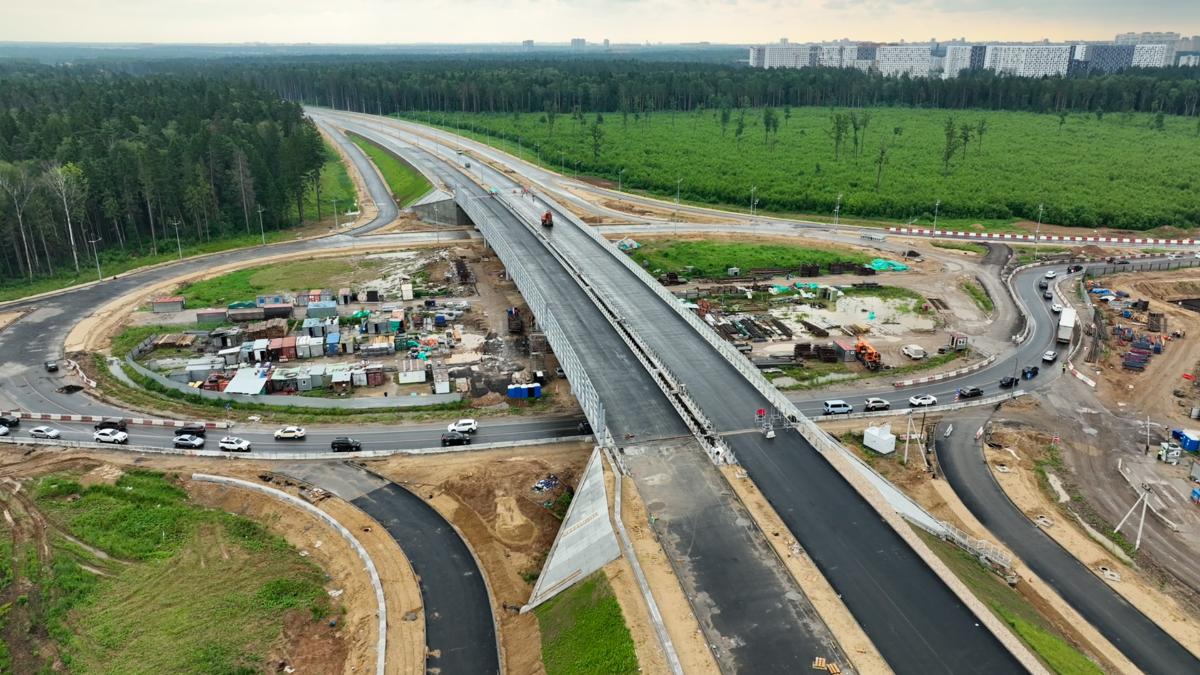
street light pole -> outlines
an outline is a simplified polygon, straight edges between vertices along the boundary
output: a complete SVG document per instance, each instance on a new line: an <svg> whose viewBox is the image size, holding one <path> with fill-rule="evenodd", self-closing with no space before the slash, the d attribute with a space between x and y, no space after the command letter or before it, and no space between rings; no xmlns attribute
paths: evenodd
<svg viewBox="0 0 1200 675"><path fill-rule="evenodd" d="M618 178L619 181L618 186L618 191L622 191L623 181L622 183L623 174L625 170L624 168L619 169Z"/></svg>
<svg viewBox="0 0 1200 675"><path fill-rule="evenodd" d="M676 207L674 222L674 232L677 236L679 217L678 219L678 214L680 206L680 187L683 179L681 176L677 181L677 187L675 203Z"/></svg>
<svg viewBox="0 0 1200 675"><path fill-rule="evenodd" d="M262 243L265 247L265 228L264 230L262 215L265 209L260 204L257 209L258 216L260 225L260 234Z"/></svg>
<svg viewBox="0 0 1200 675"><path fill-rule="evenodd" d="M751 195L751 212L752 220L755 218L757 198L756 199L757 186L752 186Z"/></svg>
<svg viewBox="0 0 1200 675"><path fill-rule="evenodd" d="M178 259L182 260L182 253L179 233L178 226L178 219L173 217L172 222L175 230L177 242Z"/></svg>
<svg viewBox="0 0 1200 675"><path fill-rule="evenodd" d="M97 244L102 241L102 237L93 240L89 239L88 241L93 247L94 259L96 264L97 278L98 282L102 280L101 268L98 256L98 248Z"/></svg>
<svg viewBox="0 0 1200 675"><path fill-rule="evenodd" d="M580 160L576 160L575 162L574 171L574 176L577 180L578 179Z"/></svg>
<svg viewBox="0 0 1200 675"><path fill-rule="evenodd" d="M333 213L335 226L334 229L338 229L339 225L338 221L337 202L337 198L331 198L333 209Z"/></svg>
<svg viewBox="0 0 1200 675"><path fill-rule="evenodd" d="M1040 240L1040 227L1043 216L1044 204L1039 204L1039 209L1037 222L1037 226L1035 231L1034 252L1034 259L1037 260L1037 251Z"/></svg>
<svg viewBox="0 0 1200 675"><path fill-rule="evenodd" d="M834 224L835 228L839 225L840 215L840 203L843 197L843 194L839 193L835 207L834 213L835 217L835 221Z"/></svg>
<svg viewBox="0 0 1200 675"><path fill-rule="evenodd" d="M560 150L560 174L565 174L565 152Z"/></svg>
<svg viewBox="0 0 1200 675"><path fill-rule="evenodd" d="M936 231L937 227L937 223L938 213L940 205L940 200L935 201L935 211L933 221L933 227Z"/></svg>

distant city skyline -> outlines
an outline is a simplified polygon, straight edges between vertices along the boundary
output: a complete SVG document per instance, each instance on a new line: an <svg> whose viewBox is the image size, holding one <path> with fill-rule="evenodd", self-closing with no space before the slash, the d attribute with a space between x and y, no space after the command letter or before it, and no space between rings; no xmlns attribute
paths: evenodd
<svg viewBox="0 0 1200 675"><path fill-rule="evenodd" d="M891 0L603 0L427 0L421 3L399 3L389 0L345 0L340 3L312 0L115 0L99 4L88 0L14 1L6 10L6 20L0 27L0 41L123 43L309 43L340 44L517 43L530 39L538 43L568 43L571 38L584 38L590 43L680 43L701 42L744 44L775 42L782 36L798 42L825 42L844 38L881 42L948 41L964 37L974 41L1106 41L1123 32L1172 31L1186 36L1200 34L1200 3L1195 0Z"/></svg>

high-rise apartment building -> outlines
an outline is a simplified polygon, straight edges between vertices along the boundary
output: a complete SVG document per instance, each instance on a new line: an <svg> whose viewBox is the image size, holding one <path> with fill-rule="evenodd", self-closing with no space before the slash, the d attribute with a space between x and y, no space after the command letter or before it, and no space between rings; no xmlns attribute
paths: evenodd
<svg viewBox="0 0 1200 675"><path fill-rule="evenodd" d="M985 53L984 68L1007 74L1024 77L1041 77L1067 74L1074 57L1075 45L987 45Z"/></svg>
<svg viewBox="0 0 1200 675"><path fill-rule="evenodd" d="M943 64L943 78L956 78L963 70L974 71L983 70L986 50L986 45L951 45L946 47L946 52Z"/></svg>
<svg viewBox="0 0 1200 675"><path fill-rule="evenodd" d="M1115 37L1114 42L1119 45L1158 44L1173 44L1181 39L1181 34L1174 32L1143 32L1139 33L1129 32L1120 34Z"/></svg>
<svg viewBox="0 0 1200 675"><path fill-rule="evenodd" d="M1181 52L1176 53L1176 65L1186 67L1193 67L1200 66L1200 51L1188 52Z"/></svg>
<svg viewBox="0 0 1200 675"><path fill-rule="evenodd" d="M879 46L876 50L876 65L880 73L886 76L897 76L905 74L915 77L928 77L933 66L933 56L931 44L921 45L891 45Z"/></svg>
<svg viewBox="0 0 1200 675"><path fill-rule="evenodd" d="M1077 57L1085 61L1087 70L1094 72L1113 73L1129 68L1133 65L1135 45L1108 45L1100 44L1098 45L1085 45L1085 49L1077 50Z"/></svg>
<svg viewBox="0 0 1200 675"><path fill-rule="evenodd" d="M587 44L587 40L584 38L572 38L570 41L570 45L572 49L584 49Z"/></svg>
<svg viewBox="0 0 1200 675"><path fill-rule="evenodd" d="M1173 51L1167 45L1161 44L1138 44L1134 46L1132 61L1132 67L1156 68L1163 67L1168 64L1168 54Z"/></svg>

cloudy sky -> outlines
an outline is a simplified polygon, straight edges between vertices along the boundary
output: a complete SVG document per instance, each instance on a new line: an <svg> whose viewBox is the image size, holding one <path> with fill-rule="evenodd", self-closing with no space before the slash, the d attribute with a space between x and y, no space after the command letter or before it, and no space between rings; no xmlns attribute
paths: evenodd
<svg viewBox="0 0 1200 675"><path fill-rule="evenodd" d="M619 42L764 42L786 37L795 42L844 38L884 41L966 38L974 40L1109 39L1120 31L1174 31L1189 35L1200 34L1200 0L318 0L5 0L0 41L165 42L387 43L561 41L574 37Z"/></svg>

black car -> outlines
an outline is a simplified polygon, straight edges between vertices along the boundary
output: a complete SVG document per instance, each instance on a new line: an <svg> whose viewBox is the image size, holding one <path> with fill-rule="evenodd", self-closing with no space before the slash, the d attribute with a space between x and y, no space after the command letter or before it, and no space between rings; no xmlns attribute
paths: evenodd
<svg viewBox="0 0 1200 675"><path fill-rule="evenodd" d="M1043 294L1043 298L1046 300L1051 300L1054 298L1053 294L1050 290L1046 290Z"/></svg>
<svg viewBox="0 0 1200 675"><path fill-rule="evenodd" d="M20 426L20 418L12 415L2 415L0 418L0 426L11 428L15 428Z"/></svg>
<svg viewBox="0 0 1200 675"><path fill-rule="evenodd" d="M122 418L104 418L100 421L94 424L94 430L110 429L114 429L122 431L127 431L127 426L126 421Z"/></svg>
<svg viewBox="0 0 1200 675"><path fill-rule="evenodd" d="M1118 265L1129 265L1131 261L1123 259L1118 259L1115 264Z"/></svg>
<svg viewBox="0 0 1200 675"><path fill-rule="evenodd" d="M577 428L580 434L589 434L593 433L592 428L589 422L585 420L579 423Z"/></svg>
<svg viewBox="0 0 1200 675"><path fill-rule="evenodd" d="M57 372L59 369L58 363L53 360L48 360L44 362L44 367L47 372Z"/></svg>
<svg viewBox="0 0 1200 675"><path fill-rule="evenodd" d="M982 396L983 392L981 388L977 387L966 387L958 390L958 397L961 399L973 398Z"/></svg>
<svg viewBox="0 0 1200 675"><path fill-rule="evenodd" d="M1018 378L1010 376L1006 376L1000 380L999 385L1002 388L1011 388L1015 386L1018 382Z"/></svg>
<svg viewBox="0 0 1200 675"><path fill-rule="evenodd" d="M446 446L469 445L471 440L469 435L457 432L448 432L441 435L441 446L445 447Z"/></svg>
<svg viewBox="0 0 1200 675"><path fill-rule="evenodd" d="M1025 379L1031 379L1035 377L1039 374L1040 370L1039 366L1028 366L1022 369L1022 377Z"/></svg>
<svg viewBox="0 0 1200 675"><path fill-rule="evenodd" d="M354 452L361 451L362 447L360 442L352 438L346 437L335 437L331 442L331 450L334 452Z"/></svg>
<svg viewBox="0 0 1200 675"><path fill-rule="evenodd" d="M189 435L201 437L206 437L206 426L202 423L188 423L178 428L177 433L179 435Z"/></svg>

